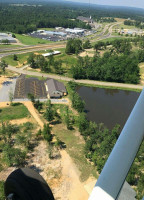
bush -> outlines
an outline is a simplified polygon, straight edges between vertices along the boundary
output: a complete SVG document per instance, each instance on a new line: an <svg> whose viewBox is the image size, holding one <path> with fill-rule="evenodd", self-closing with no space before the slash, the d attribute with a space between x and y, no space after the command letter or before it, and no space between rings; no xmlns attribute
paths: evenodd
<svg viewBox="0 0 144 200"><path fill-rule="evenodd" d="M9 167L12 166L16 166L23 165L26 157L26 153L21 151L21 150L17 148L13 148L8 145L5 145L5 146L3 150L4 156L4 160Z"/></svg>
<svg viewBox="0 0 144 200"><path fill-rule="evenodd" d="M5 200L4 189L4 181L0 181L0 200Z"/></svg>

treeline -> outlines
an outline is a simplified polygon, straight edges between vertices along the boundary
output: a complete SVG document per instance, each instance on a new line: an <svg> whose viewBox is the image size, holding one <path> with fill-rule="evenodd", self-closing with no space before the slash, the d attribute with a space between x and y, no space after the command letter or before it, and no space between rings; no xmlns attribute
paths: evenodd
<svg viewBox="0 0 144 200"><path fill-rule="evenodd" d="M31 1L28 5L20 6L11 4L5 3L0 3L0 31L10 31L16 33L27 33L35 30L38 28L53 28L59 26L67 28L67 27L71 28L78 27L88 29L90 28L90 26L78 20L76 20L78 16L82 16L87 17L91 14L93 19L99 22L115 22L115 17L120 18L126 18L124 19L130 18L139 21L144 21L144 15L141 9L117 8L93 5L90 9L88 5L80 4L69 3L67 2L63 3L51 2L53 1L47 2L41 1L41 7L38 2L33 1L31 5Z"/></svg>
<svg viewBox="0 0 144 200"><path fill-rule="evenodd" d="M59 6L52 3L51 4L47 4L44 6L35 6L37 7L29 6L12 6L8 4L1 4L0 7L0 31L8 31L21 34L24 33L28 33L36 30L39 28L53 28L57 26L60 26L66 28L71 28L78 27L86 29L90 29L91 27L85 23L78 20L71 20L72 18L76 19L76 15L72 15L72 10L63 6Z"/></svg>
<svg viewBox="0 0 144 200"><path fill-rule="evenodd" d="M115 22L117 21L113 18L109 17L110 18L103 18L99 19L100 24L101 23L105 23L103 22L110 23Z"/></svg>
<svg viewBox="0 0 144 200"><path fill-rule="evenodd" d="M144 24L143 21L135 21L129 20L125 20L124 23L124 25L134 26L138 28L143 29L144 28Z"/></svg>
<svg viewBox="0 0 144 200"><path fill-rule="evenodd" d="M97 167L98 172L101 173L102 170L120 134L121 130L120 125L116 124L114 128L110 130L103 125L105 124L97 124L94 122L88 121L84 112L84 106L83 109L78 110L79 114L78 121L78 128L85 141L85 147L84 149L86 158ZM141 146L133 164L128 174L127 178L128 184L136 186L137 196L138 199L141 199L143 196L143 191L144 193L143 186L144 176L143 171L142 173L144 158L143 160L144 152L144 141ZM70 88L69 92L72 100L73 100L73 96L72 94L75 93L75 92L77 85L75 82L69 82L68 85L68 89ZM84 103L79 96L79 105L85 105L84 104ZM73 101L72 102L72 107L73 105ZM80 103L81 100L81 104Z"/></svg>

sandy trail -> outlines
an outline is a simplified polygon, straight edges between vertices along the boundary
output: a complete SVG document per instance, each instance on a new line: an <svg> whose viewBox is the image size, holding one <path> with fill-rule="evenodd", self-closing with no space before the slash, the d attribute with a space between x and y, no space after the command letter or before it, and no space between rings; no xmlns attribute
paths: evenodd
<svg viewBox="0 0 144 200"><path fill-rule="evenodd" d="M76 167L73 162L69 155L68 155L66 151L61 151L63 166L62 170L62 174L69 179L70 183L70 186L69 191L70 189L68 196L68 200L87 200L89 195L88 194L83 185L80 181L79 178L79 174L78 176Z"/></svg>
<svg viewBox="0 0 144 200"><path fill-rule="evenodd" d="M42 128L43 128L43 124L44 125L42 121L37 113L37 112L32 103L33 102L28 101L30 102L20 102L22 103L26 106L30 113L34 118L40 126Z"/></svg>

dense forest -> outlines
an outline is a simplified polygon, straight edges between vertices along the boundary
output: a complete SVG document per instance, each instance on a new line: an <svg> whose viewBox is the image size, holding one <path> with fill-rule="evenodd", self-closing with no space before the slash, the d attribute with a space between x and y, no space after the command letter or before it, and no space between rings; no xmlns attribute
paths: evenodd
<svg viewBox="0 0 144 200"><path fill-rule="evenodd" d="M119 17L127 19L128 18L143 22L144 18L143 9L126 8L122 8L107 6L108 7L102 6L91 5L91 7L87 4L74 3L66 2L65 3L62 1L59 3L55 1L47 1L49 2L43 1L20 1L21 4L17 4L16 5L17 1L6 1L5 4L3 0L0 4L0 31L10 31L16 33L27 33L35 30L38 28L52 28L57 26L66 27L72 28L77 27L89 29L91 27L76 19L79 16L83 16L88 17L91 15L93 19L99 22L115 22L115 17Z"/></svg>

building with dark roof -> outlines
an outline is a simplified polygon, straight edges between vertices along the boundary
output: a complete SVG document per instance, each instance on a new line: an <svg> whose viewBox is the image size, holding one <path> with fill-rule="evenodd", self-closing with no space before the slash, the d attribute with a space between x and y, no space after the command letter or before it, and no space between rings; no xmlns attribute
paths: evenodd
<svg viewBox="0 0 144 200"><path fill-rule="evenodd" d="M66 88L63 83L60 82L56 80L52 79L48 79L45 83L47 94L48 92L48 98L61 98L63 96L67 95L67 91Z"/></svg>

